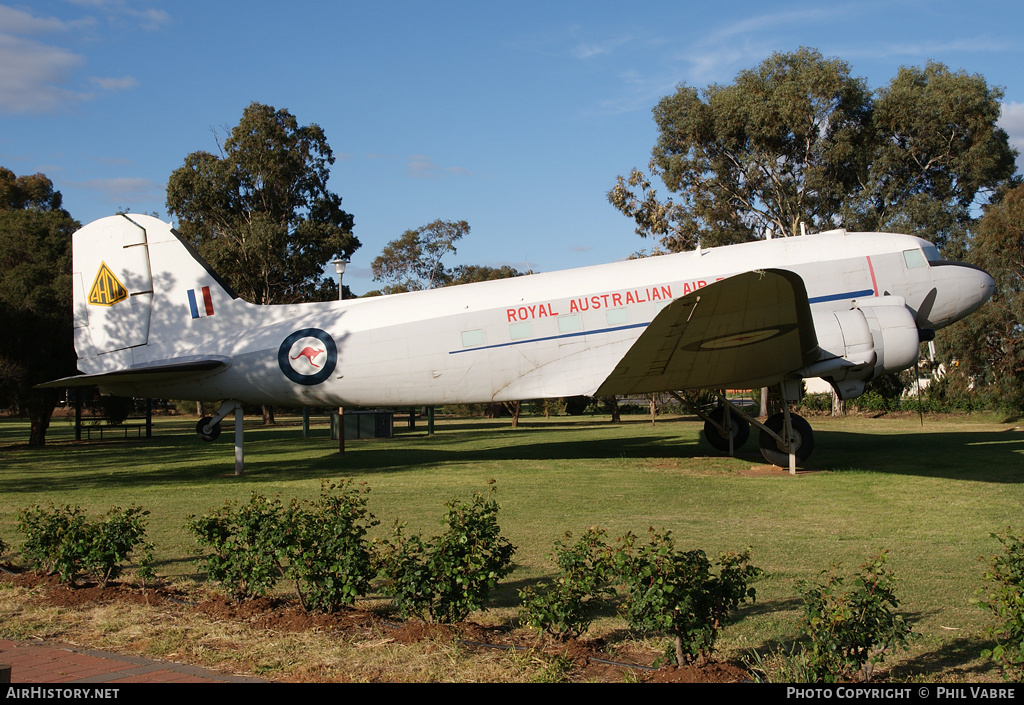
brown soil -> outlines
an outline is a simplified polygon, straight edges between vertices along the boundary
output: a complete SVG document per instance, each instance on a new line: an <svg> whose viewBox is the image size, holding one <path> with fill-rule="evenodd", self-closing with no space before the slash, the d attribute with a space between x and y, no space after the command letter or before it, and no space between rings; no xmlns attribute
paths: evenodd
<svg viewBox="0 0 1024 705"><path fill-rule="evenodd" d="M401 644L458 639L463 645L480 650L538 648L553 657L560 656L571 664L571 680L591 682L623 682L629 672L637 681L664 683L717 683L750 681L750 675L736 664L712 662L700 667L695 666L651 668L642 666L653 662L660 655L649 651L609 655L602 640L573 640L562 642L544 639L503 627L489 627L470 622L448 625L429 624L416 620L401 622L383 617L371 611L352 609L329 615L304 613L291 599L264 598L236 603L227 597L213 596L198 601L171 587L163 586L146 589L114 582L107 585L87 584L70 588L59 583L56 576L43 576L29 572L16 574L0 572L0 581L33 590L33 604L66 608L85 607L96 604L149 605L200 613L216 621L237 621L257 629L287 632L321 631L357 635L383 625L389 627L392 641Z"/></svg>

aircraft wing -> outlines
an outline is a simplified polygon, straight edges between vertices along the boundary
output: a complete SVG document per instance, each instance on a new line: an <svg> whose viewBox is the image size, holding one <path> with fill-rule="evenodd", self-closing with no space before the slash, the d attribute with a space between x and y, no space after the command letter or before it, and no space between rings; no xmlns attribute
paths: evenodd
<svg viewBox="0 0 1024 705"><path fill-rule="evenodd" d="M181 379L192 378L203 373L211 373L223 370L231 365L228 357L194 357L160 361L109 372L71 376L36 385L39 388L57 388L102 385L128 384L141 382L154 383L173 382Z"/></svg>
<svg viewBox="0 0 1024 705"><path fill-rule="evenodd" d="M818 345L805 286L798 274L785 270L767 269L747 272L720 280L674 301L663 309L631 347L597 391L595 396L641 393L698 388L754 388L779 381L786 373L802 368L817 358Z"/></svg>

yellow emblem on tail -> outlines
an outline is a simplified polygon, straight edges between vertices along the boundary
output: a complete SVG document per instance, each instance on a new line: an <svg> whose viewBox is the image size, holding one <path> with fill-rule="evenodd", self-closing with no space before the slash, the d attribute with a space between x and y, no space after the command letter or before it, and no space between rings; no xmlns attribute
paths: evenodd
<svg viewBox="0 0 1024 705"><path fill-rule="evenodd" d="M89 305L111 306L129 297L126 289L103 261L89 292L88 299Z"/></svg>

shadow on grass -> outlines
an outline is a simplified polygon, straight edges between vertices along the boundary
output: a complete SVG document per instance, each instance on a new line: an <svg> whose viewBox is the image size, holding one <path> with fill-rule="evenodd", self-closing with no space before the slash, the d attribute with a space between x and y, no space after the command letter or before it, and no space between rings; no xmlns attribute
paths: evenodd
<svg viewBox="0 0 1024 705"><path fill-rule="evenodd" d="M961 430L953 432L941 433L927 431L896 434L872 434L837 431L816 432L816 452L810 466L837 471L852 470L876 473L892 473L901 475L946 478L997 483L1018 483L1024 481L1024 433L1011 430Z"/></svg>
<svg viewBox="0 0 1024 705"><path fill-rule="evenodd" d="M336 441L317 437L303 442L295 428L246 428L244 477L233 476L232 442L226 433L213 444L202 444L192 435L163 435L145 441L52 444L41 450L17 452L6 460L7 472L0 475L0 492L9 493L124 486L193 483L204 484L222 479L234 482L256 483L345 476L355 477L410 471L441 465L482 462L567 460L618 458L675 457L694 455L697 440L668 433L631 435L632 427L613 428L613 432L628 434L610 438L556 426L557 432L541 429L508 429L491 424L478 430L453 431L450 427L438 435L404 434L393 439L348 442L345 457L338 456Z"/></svg>
<svg viewBox="0 0 1024 705"><path fill-rule="evenodd" d="M4 447L4 472L0 474L0 493L14 493L145 485L208 484L212 482L259 483L348 476L363 477L459 464L661 458L696 459L715 454L698 436L700 425L685 417L659 420L657 427L638 417L617 426L589 419L529 420L516 430L500 422L473 419L446 423L435 436L425 436L425 428L402 430L393 439L348 441L345 457L339 457L336 442L329 439L325 428L315 429L312 438L303 441L297 424L246 428L246 475L233 476L232 433L226 432L213 444L200 443L190 431L160 429L152 439L96 442L57 442L37 451ZM952 432L856 433L839 430L821 430L816 433L816 451L807 469L936 477L994 483L1019 483L1024 477L1021 460L1024 455L1024 433L966 428ZM759 464L755 433L738 458Z"/></svg>
<svg viewBox="0 0 1024 705"><path fill-rule="evenodd" d="M890 670L892 682L901 681L913 677L927 677L934 674L954 672L969 682L983 682L979 680L999 671L995 663L981 660L981 650L995 646L994 642L987 642L981 639L960 637L944 643L938 650L924 653L912 658L903 659Z"/></svg>

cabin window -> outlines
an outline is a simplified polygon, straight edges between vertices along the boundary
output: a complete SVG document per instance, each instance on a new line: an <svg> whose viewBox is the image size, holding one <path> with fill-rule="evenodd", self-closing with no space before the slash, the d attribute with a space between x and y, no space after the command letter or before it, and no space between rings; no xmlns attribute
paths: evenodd
<svg viewBox="0 0 1024 705"><path fill-rule="evenodd" d="M606 312L606 321L609 326L617 326L627 324L629 320L628 309L624 307L609 309Z"/></svg>
<svg viewBox="0 0 1024 705"><path fill-rule="evenodd" d="M462 343L464 348L479 346L484 344L484 333L482 329L475 329L462 332Z"/></svg>
<svg viewBox="0 0 1024 705"><path fill-rule="evenodd" d="M582 330L582 323L580 315L579 313L563 315L558 317L558 325L560 333L570 333Z"/></svg>
<svg viewBox="0 0 1024 705"><path fill-rule="evenodd" d="M532 337L532 328L530 322L517 322L509 325L509 331L511 340L520 340Z"/></svg>
<svg viewBox="0 0 1024 705"><path fill-rule="evenodd" d="M906 265L908 269L922 268L927 266L927 262L924 253L919 249L910 249L903 252Z"/></svg>

